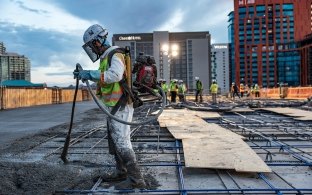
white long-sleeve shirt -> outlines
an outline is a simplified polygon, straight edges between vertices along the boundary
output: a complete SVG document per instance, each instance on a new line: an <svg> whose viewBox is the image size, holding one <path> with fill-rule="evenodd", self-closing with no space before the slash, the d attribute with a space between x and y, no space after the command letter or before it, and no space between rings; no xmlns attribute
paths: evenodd
<svg viewBox="0 0 312 195"><path fill-rule="evenodd" d="M118 57L119 53L115 53L112 57L111 61L111 65L108 69L108 70L104 72L104 83L110 84L109 83L119 82L123 77L123 76L125 69L125 64L124 59L123 61L121 57ZM112 46L105 51L100 58L101 58L101 60L105 58L109 53L110 52L115 49L119 47L117 46Z"/></svg>

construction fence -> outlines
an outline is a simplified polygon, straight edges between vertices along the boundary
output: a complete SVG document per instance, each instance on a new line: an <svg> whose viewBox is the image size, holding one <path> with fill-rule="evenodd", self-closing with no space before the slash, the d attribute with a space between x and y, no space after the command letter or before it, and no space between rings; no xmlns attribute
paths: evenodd
<svg viewBox="0 0 312 195"><path fill-rule="evenodd" d="M68 102L72 102L73 100L75 89L51 88L33 88L1 87L0 90L0 110L24 107L52 104L59 104ZM91 96L87 89L79 89L77 95L76 101L86 101L91 100Z"/></svg>
<svg viewBox="0 0 312 195"><path fill-rule="evenodd" d="M312 87L282 87L278 88L262 88L260 91L260 97L263 98L269 98L274 99L278 98L289 99L305 99L312 96Z"/></svg>
<svg viewBox="0 0 312 195"><path fill-rule="evenodd" d="M306 99L310 97L312 97L312 87L279 87L275 88L261 88L259 94L261 99ZM196 100L195 99L195 90L191 91L189 91L186 95L186 99L190 101ZM210 100L211 96L210 92L208 90L203 92L203 100L205 101ZM231 97L231 96L230 92L225 94L219 93L220 95L224 95L227 97ZM255 94L251 92L249 98L255 98Z"/></svg>

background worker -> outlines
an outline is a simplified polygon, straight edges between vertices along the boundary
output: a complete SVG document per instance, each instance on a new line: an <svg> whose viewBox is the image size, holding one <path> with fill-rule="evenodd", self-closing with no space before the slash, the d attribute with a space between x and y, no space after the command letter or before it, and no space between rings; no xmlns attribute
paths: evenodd
<svg viewBox="0 0 312 195"><path fill-rule="evenodd" d="M238 91L239 91L238 88L238 86L234 83L236 82L233 82L231 87L232 95L233 100L235 100L235 95L236 95L240 98Z"/></svg>
<svg viewBox="0 0 312 195"><path fill-rule="evenodd" d="M176 102L177 90L178 90L177 81L176 79L172 79L170 83L170 88L169 86L170 90L171 102L174 103Z"/></svg>
<svg viewBox="0 0 312 195"><path fill-rule="evenodd" d="M198 100L198 96L200 96L200 102L203 102L203 98L202 95L203 91L203 87L202 83L199 79L199 77L195 77L196 85L195 101L196 103Z"/></svg>
<svg viewBox="0 0 312 195"><path fill-rule="evenodd" d="M244 92L245 92L244 88L244 84L242 83L240 83L239 92L240 90L240 97L244 98L242 97L244 97Z"/></svg>
<svg viewBox="0 0 312 195"><path fill-rule="evenodd" d="M254 91L255 95L255 97L260 97L260 89L258 85L259 84L255 84L253 91Z"/></svg>
<svg viewBox="0 0 312 195"><path fill-rule="evenodd" d="M124 98L123 91L124 91L119 82L124 78L124 74L126 70L124 54L119 53L115 53L112 57L110 66L108 63L108 53L119 47L115 46L111 47L107 39L108 31L97 24L96 24L89 27L84 33L83 38L84 43L83 47L86 52L92 61L94 62L100 59L100 65L98 70L90 70L74 71L75 77L83 81L90 80L97 82L99 89L97 93L103 102L111 111L114 115L124 121L132 122L133 112L133 103L129 104L128 101L123 101L125 103L117 107L119 109L114 109L120 99ZM102 179L105 181L123 181L116 184L114 189L122 189L145 188L146 185L138 164L130 139L130 126L107 118L107 122L109 150L110 154L114 155L116 162L116 170L111 174L102 175Z"/></svg>
<svg viewBox="0 0 312 195"><path fill-rule="evenodd" d="M164 96L165 100L166 104L167 102L167 96L168 90L168 86L166 82L166 80L162 79L160 82L161 87L165 94L165 98Z"/></svg>
<svg viewBox="0 0 312 195"><path fill-rule="evenodd" d="M213 79L212 84L210 87L210 91L212 95L212 103L215 104L217 103L216 96L217 98L218 86L218 85L215 79L214 81Z"/></svg>
<svg viewBox="0 0 312 195"><path fill-rule="evenodd" d="M246 83L244 90L245 90L244 95L247 97L251 96L250 95L250 89L248 85Z"/></svg>
<svg viewBox="0 0 312 195"><path fill-rule="evenodd" d="M179 101L181 102L185 102L185 94L187 90L187 89L184 83L183 84L183 80L179 80L178 83L178 93Z"/></svg>

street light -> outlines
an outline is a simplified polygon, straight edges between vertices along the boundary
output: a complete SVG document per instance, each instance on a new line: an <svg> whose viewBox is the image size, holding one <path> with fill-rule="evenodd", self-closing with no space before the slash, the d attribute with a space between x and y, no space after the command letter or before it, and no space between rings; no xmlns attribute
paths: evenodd
<svg viewBox="0 0 312 195"><path fill-rule="evenodd" d="M179 46L176 44L170 44L164 43L166 44L162 44L160 48L160 56L162 57L166 56L168 58L167 63L168 61L168 66L169 80L171 80L171 67L170 65L171 59L177 56L178 56L179 52ZM163 65L165 65L165 60L163 60ZM164 71L164 66L163 69Z"/></svg>

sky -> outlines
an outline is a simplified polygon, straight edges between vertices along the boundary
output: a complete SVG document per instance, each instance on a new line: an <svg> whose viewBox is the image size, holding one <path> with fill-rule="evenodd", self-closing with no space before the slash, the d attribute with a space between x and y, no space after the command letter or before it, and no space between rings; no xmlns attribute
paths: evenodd
<svg viewBox="0 0 312 195"><path fill-rule="evenodd" d="M0 0L0 42L4 43L7 52L14 52L29 58L31 62L31 82L36 83L47 83L48 86L57 86L64 87L75 84L72 73L75 68L75 63L80 63L84 69L98 69L98 62L92 63L82 48L83 42L82 37L86 29L93 24L100 24L109 31L109 37L110 41L113 34L132 33L151 33L155 31L184 32L209 31L211 35L211 39L212 43L224 43L228 42L227 22L229 13L234 9L233 0L122 0L8 0Z"/></svg>

